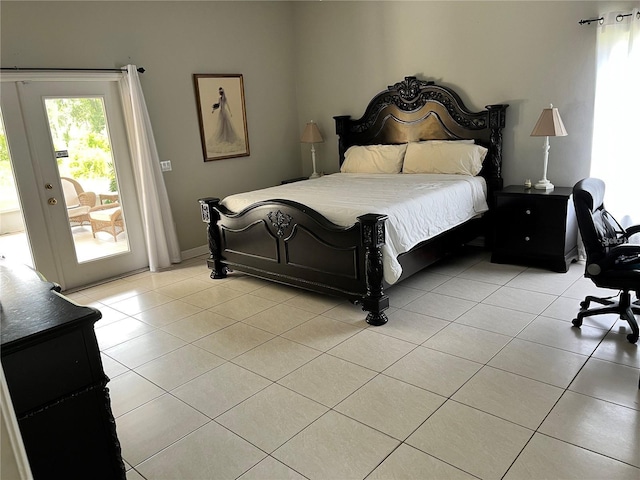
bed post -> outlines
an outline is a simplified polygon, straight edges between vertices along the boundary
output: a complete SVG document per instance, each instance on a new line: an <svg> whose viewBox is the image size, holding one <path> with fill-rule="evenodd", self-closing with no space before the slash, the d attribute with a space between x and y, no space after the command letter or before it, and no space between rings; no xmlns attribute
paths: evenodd
<svg viewBox="0 0 640 480"><path fill-rule="evenodd" d="M207 232L210 255L207 261L207 265L212 271L210 278L215 279L227 278L227 267L221 264L221 245L217 223L220 218L218 211L214 207L219 204L220 200L219 198L206 197L208 198L198 199L201 207L201 213L203 222L207 223Z"/></svg>
<svg viewBox="0 0 640 480"><path fill-rule="evenodd" d="M505 126L505 114L508 104L497 104L495 105L488 105L485 107L488 111L488 121L490 131L489 146L491 157L490 171L486 179L490 182L489 191L501 190L503 185L501 169L502 165L502 130Z"/></svg>
<svg viewBox="0 0 640 480"><path fill-rule="evenodd" d="M339 165L341 166L344 161L344 154L348 147L347 144L347 137L349 133L347 125L351 117L350 115L344 115L340 116L334 116L336 131L337 136L338 134Z"/></svg>
<svg viewBox="0 0 640 480"><path fill-rule="evenodd" d="M362 301L362 309L369 312L366 319L367 323L375 326L379 326L387 323L388 319L384 312L389 306L389 297L383 293L383 258L382 247L385 242L385 227L386 215L372 214L368 214L358 217L361 227L362 242L365 249L365 272L366 294Z"/></svg>

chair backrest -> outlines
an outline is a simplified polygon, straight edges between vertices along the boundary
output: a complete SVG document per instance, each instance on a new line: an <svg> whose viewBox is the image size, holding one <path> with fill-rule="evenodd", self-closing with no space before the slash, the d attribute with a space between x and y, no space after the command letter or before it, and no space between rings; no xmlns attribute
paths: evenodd
<svg viewBox="0 0 640 480"><path fill-rule="evenodd" d="M595 178L587 178L578 182L573 189L573 200L580 233L584 244L587 257L587 271L590 264L596 264L605 257L611 247L627 242L624 236L624 230L604 207L605 184L602 180Z"/></svg>
<svg viewBox="0 0 640 480"><path fill-rule="evenodd" d="M73 179L65 177L61 177L61 182L63 190L63 193L67 207L68 208L72 208L80 205L79 196L83 191L83 189L79 183Z"/></svg>

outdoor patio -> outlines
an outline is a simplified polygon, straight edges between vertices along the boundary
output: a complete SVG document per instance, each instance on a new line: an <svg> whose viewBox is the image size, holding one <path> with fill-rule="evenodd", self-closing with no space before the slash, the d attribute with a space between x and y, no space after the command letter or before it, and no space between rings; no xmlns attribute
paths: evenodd
<svg viewBox="0 0 640 480"><path fill-rule="evenodd" d="M111 234L104 232L97 232L94 239L92 233L90 226L78 226L72 228L73 237L76 249L77 258L79 263L91 261L95 259L118 254L128 251L128 244L126 231L119 234L116 242ZM29 246L25 232L19 232L8 234L0 235L0 255L18 262L26 264L33 267Z"/></svg>

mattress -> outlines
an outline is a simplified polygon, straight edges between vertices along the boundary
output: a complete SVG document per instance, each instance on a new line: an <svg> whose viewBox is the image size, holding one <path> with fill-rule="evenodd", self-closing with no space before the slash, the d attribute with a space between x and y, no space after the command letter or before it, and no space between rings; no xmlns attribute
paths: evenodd
<svg viewBox="0 0 640 480"><path fill-rule="evenodd" d="M461 175L427 174L370 174L337 173L310 180L293 183L232 195L223 200L222 205L237 213L256 202L274 199L284 199L299 202L315 210L335 224L342 226L352 226L360 215L371 213L387 215L385 244L383 250L384 279L390 285L396 283L403 271L396 257L422 242L471 219L488 210L486 199L486 183L484 178Z"/></svg>

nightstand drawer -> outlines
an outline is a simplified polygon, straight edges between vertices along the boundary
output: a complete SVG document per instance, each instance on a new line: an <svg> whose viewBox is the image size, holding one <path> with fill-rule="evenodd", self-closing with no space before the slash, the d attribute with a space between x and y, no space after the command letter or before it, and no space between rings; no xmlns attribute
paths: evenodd
<svg viewBox="0 0 640 480"><path fill-rule="evenodd" d="M499 212L500 217L510 223L509 228L519 229L543 227L547 229L552 228L564 230L567 208L567 200L558 199L550 199L545 202L536 201L536 199L511 197L499 197L496 201L496 208ZM508 228L503 223L502 228Z"/></svg>

